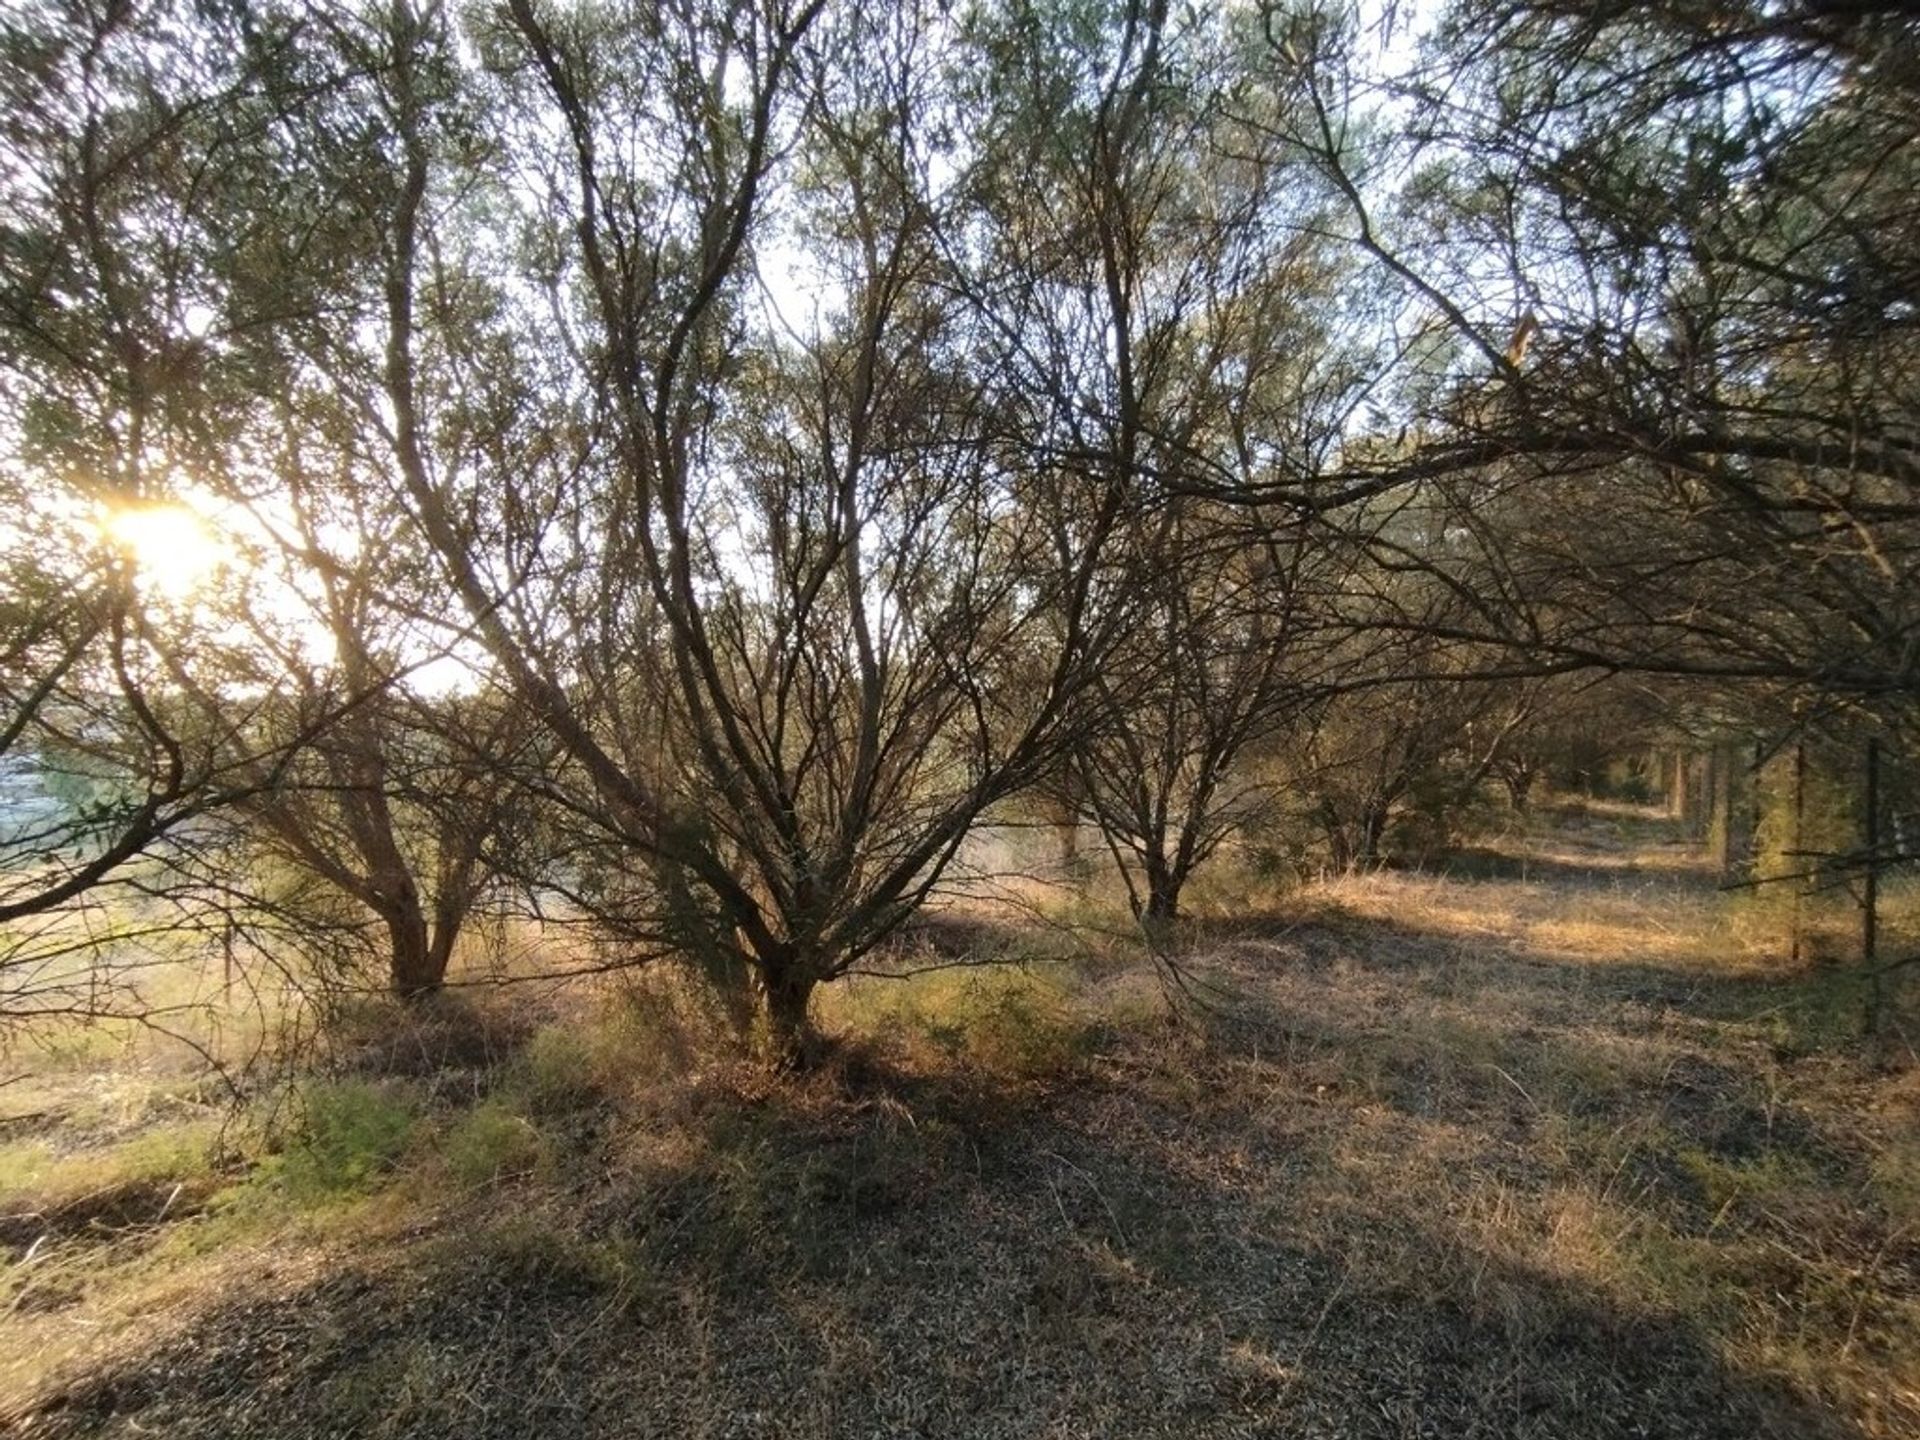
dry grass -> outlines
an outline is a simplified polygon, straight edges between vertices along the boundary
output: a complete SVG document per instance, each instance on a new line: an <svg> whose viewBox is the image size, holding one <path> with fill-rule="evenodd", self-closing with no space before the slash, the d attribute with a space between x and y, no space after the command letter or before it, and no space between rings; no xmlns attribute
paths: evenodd
<svg viewBox="0 0 1920 1440"><path fill-rule="evenodd" d="M1587 814L1461 860L1450 876L1386 875L1319 886L1270 916L1195 921L1178 960L1201 1004L1173 1027L1154 971L1123 940L1032 931L1030 965L857 981L822 1000L821 1019L842 1041L822 1073L778 1084L728 1059L709 1006L667 980L486 1004L399 1043L372 1017L298 1121L258 1129L242 1161L191 1162L161 1139L178 1122L131 1096L180 1079L102 1065L102 1111L83 1116L73 1088L41 1090L42 1115L0 1153L0 1182L40 1210L103 1174L196 1174L208 1191L184 1212L54 1236L28 1266L15 1248L0 1335L25 1434L335 1435L1562 1436L1906 1436L1920 1431L1920 1074L1898 1028L1869 1046L1856 1036L1859 992L1839 970L1790 973L1771 938L1636 811ZM954 919L916 943L1017 955L1022 934ZM66 1291L34 1274L57 1261Z"/></svg>

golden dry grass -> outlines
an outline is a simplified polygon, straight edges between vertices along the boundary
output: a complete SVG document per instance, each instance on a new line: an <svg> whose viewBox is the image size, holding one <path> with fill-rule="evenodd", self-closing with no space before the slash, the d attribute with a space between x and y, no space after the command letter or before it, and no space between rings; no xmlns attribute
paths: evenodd
<svg viewBox="0 0 1920 1440"><path fill-rule="evenodd" d="M780 1083L727 1058L711 1008L670 981L580 984L531 1006L518 989L394 1043L373 1022L335 1057L351 1073L321 1089L309 1147L209 1164L206 1196L182 1213L60 1233L26 1268L16 1246L0 1330L23 1434L1015 1436L1197 1435L1904 1436L1920 1432L1920 1073L1897 1023L1870 1044L1856 1034L1861 992L1842 968L1788 968L1768 924L1714 889L1647 815L1581 814L1461 860L1450 873L1331 881L1257 916L1212 906L1176 938L1189 1007L1170 1024L1164 979L1097 906L1077 939L1000 920L965 942L1029 965L854 982L822 999L821 1020L841 1041L822 1073ZM174 1124L125 1099L97 1126L73 1109L14 1141L94 1177L138 1171L134 1148ZM58 1209L56 1189L16 1167L7 1204ZM118 1061L96 1069L105 1091L144 1084ZM78 1094L47 1084L36 1103L62 1108ZM34 1273L51 1259L68 1270L65 1290Z"/></svg>

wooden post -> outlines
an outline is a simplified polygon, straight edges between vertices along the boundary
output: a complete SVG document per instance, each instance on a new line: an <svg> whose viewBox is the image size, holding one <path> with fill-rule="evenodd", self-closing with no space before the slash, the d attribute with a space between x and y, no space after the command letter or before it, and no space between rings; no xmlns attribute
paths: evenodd
<svg viewBox="0 0 1920 1440"><path fill-rule="evenodd" d="M1862 960L1871 966L1877 958L1877 875L1879 860L1879 743L1877 739L1868 739L1866 750L1864 836L1866 872L1863 888Z"/></svg>
<svg viewBox="0 0 1920 1440"><path fill-rule="evenodd" d="M1711 843L1713 826L1720 804L1720 751L1718 745L1708 747L1703 756L1703 782L1700 788L1699 824L1697 838L1703 843Z"/></svg>
<svg viewBox="0 0 1920 1440"><path fill-rule="evenodd" d="M1720 851L1715 857L1720 863L1720 879L1727 879L1734 874L1734 857L1740 850L1734 839L1734 777L1739 767L1735 757L1739 753L1730 745L1714 745L1713 754L1716 769L1720 774L1720 786L1714 795L1720 804L1714 824L1720 833Z"/></svg>
<svg viewBox="0 0 1920 1440"><path fill-rule="evenodd" d="M1808 883L1804 876L1809 862L1804 853L1804 815L1806 784L1806 744L1801 740L1796 745L1794 756L1791 837L1791 854L1785 858L1791 867L1790 874L1798 872L1801 877L1794 880L1792 916L1791 959L1797 963L1802 959L1803 929L1803 905Z"/></svg>

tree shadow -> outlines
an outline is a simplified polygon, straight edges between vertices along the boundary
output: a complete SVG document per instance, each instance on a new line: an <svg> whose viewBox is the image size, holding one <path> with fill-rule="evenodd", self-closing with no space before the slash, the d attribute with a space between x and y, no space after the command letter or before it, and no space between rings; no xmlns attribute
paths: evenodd
<svg viewBox="0 0 1920 1440"><path fill-rule="evenodd" d="M1806 1174L1840 1194L1861 1193L1859 1165L1737 1059L1662 1032L1758 1012L1791 982L1646 962L1589 964L1498 936L1461 937L1411 920L1278 914L1186 923L1183 937L1226 1007L1201 1037L1113 1032L1076 1073L1020 1086L983 1072L902 1064L881 1046L842 1045L826 1075L736 1090L706 1088L638 1135L599 1125L550 1173L438 1211L423 1241L355 1256L273 1295L244 1274L178 1333L36 1399L0 1431L25 1437L163 1433L202 1436L1135 1436L1841 1437L1894 1432L1920 1421L1885 1384L1878 1414L1842 1414L1734 1358L1724 1307L1741 1302L1724 1189ZM939 916L914 937L933 955L972 956L1002 943L1004 926ZM1827 1280L1782 1262L1758 1232L1753 1288L1810 1306ZM1581 1222L1599 1228L1589 1252L1564 1253ZM1885 1263L1920 1264L1909 1244Z"/></svg>
<svg viewBox="0 0 1920 1440"><path fill-rule="evenodd" d="M351 1257L313 1281L266 1297L246 1278L187 1330L35 1402L8 1433L38 1437L161 1433L215 1437L337 1435L1135 1435L1843 1436L1862 1432L1722 1360L1708 1337L1683 1317L1634 1307L1550 1268L1483 1251L1436 1197L1351 1182L1313 1147L1333 1136L1262 1129L1254 1092L1229 1094L1161 1057L1162 1070L1126 1086L1089 1081L1059 1090L1045 1107L999 1118L925 1080L902 1089L871 1073L842 1101L793 1088L707 1111L680 1158L556 1196L515 1190L489 1209L457 1213L434 1239L382 1256ZM1197 1077L1214 1098L1194 1104L1180 1086Z"/></svg>

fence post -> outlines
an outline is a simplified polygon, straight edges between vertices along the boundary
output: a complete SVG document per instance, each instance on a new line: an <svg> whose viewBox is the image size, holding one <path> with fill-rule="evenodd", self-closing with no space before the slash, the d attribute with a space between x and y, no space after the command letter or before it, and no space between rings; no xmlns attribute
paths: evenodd
<svg viewBox="0 0 1920 1440"><path fill-rule="evenodd" d="M1788 862L1798 874L1793 881L1791 931L1791 958L1796 964L1802 959L1804 898L1809 886L1807 875L1809 862L1805 854L1804 815L1806 788L1806 747L1803 739L1796 743L1793 765L1791 840Z"/></svg>
<svg viewBox="0 0 1920 1440"><path fill-rule="evenodd" d="M1866 857L1866 872L1863 890L1862 960L1871 966L1877 958L1877 874L1879 862L1879 741L1875 738L1868 740L1866 748L1864 838Z"/></svg>

